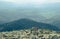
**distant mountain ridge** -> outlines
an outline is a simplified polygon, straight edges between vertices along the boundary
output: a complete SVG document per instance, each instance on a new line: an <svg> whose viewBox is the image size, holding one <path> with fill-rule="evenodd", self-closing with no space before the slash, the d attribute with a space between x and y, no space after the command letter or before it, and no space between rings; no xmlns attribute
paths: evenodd
<svg viewBox="0 0 60 39"><path fill-rule="evenodd" d="M52 15L49 14L48 16L45 14L44 13L55 13L53 14L55 15L59 13L59 16L60 18L60 3L51 3L40 5L34 5L34 6L31 4L26 5L28 4L25 5L21 5L10 2L5 2L1 1L0 4L0 24L7 23L5 22L10 22L12 20L13 22L15 18L16 20L22 18L26 18L24 17L28 18L33 19L37 21L41 22L46 23L47 21L46 22L44 21L48 19L46 19L47 16L49 19L49 15L50 16L52 16L54 19L53 15ZM47 22L53 22L49 24L52 24L56 26L57 25L59 28L60 26L60 21L59 23L60 20L50 19L47 20L49 21ZM46 16L46 17L42 16L41 15L44 15ZM41 12L42 13L44 14L42 14L40 15ZM36 8L36 6L37 6L37 7ZM23 13L23 14L22 15L22 13ZM33 14L32 15L32 13L33 13ZM30 16L29 17L29 15L30 15ZM40 21L40 19L41 19L41 20ZM57 22L58 23L56 23L56 22ZM58 15L57 15L57 16L58 16ZM58 19L59 19L59 18L58 18Z"/></svg>
<svg viewBox="0 0 60 39"><path fill-rule="evenodd" d="M43 23L34 21L29 19L19 19L21 20L17 20L9 23L2 24L4 25L0 25L0 32L5 31L10 31L14 30L27 29L32 27L36 27L35 26L43 29L47 29L59 31L60 29L59 29L55 26L48 24Z"/></svg>

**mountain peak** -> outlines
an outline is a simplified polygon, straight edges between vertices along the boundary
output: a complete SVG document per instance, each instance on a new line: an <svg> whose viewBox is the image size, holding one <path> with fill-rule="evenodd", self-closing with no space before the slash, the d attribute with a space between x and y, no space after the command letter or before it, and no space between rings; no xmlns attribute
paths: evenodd
<svg viewBox="0 0 60 39"><path fill-rule="evenodd" d="M28 19L19 19L21 20L17 20L9 23L6 23L0 26L0 28L2 27L4 29L0 29L1 32L2 31L10 31L14 30L27 29L33 27L38 27L44 29L49 29L59 31L60 29L59 29L55 26L49 24L38 22Z"/></svg>

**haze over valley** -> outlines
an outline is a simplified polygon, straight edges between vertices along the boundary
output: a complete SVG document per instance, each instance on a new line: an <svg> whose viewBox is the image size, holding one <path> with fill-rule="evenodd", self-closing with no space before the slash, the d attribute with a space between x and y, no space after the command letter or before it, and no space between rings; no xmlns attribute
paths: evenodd
<svg viewBox="0 0 60 39"><path fill-rule="evenodd" d="M45 3L45 2L44 3L40 3L40 4L36 2L36 4L32 2L32 3L25 3L25 2L23 4L22 3L19 4L16 2L16 3L15 2L12 2L10 1L9 3L8 1L0 1L0 24L9 23L9 22L12 22L12 21L19 20L19 19L24 19L25 18L25 19L30 19L30 20L33 20L37 22L41 22L41 23L47 23L47 24L50 24L58 27L58 28L60 28L60 2L57 1L57 2L49 2L49 3ZM43 2L43 1L42 2Z"/></svg>

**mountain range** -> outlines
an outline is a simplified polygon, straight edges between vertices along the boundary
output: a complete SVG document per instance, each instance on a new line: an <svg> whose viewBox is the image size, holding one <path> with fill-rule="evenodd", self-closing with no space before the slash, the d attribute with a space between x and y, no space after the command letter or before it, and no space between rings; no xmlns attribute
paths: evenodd
<svg viewBox="0 0 60 39"><path fill-rule="evenodd" d="M4 31L8 31L17 30L26 29L34 27L38 27L42 29L48 29L58 31L60 30L58 27L48 24L44 23L38 22L28 19L22 19L18 20L11 22L0 25L0 32Z"/></svg>
<svg viewBox="0 0 60 39"><path fill-rule="evenodd" d="M56 27L55 26L59 28L60 28L60 3L53 3L40 5L35 5L29 4L31 5L27 4L29 5L26 4L22 5L17 4L19 5L13 3L7 2L0 2L0 24L4 24L0 26L0 30L1 30L5 27L6 27L5 31L7 28L7 26L11 27L13 30L12 26L9 26L13 24L14 25L15 25L14 22L15 24L16 22L16 27L18 22L17 22L14 20L21 21L19 19L25 18L32 19L29 21L33 20L35 20L33 21L37 24L36 25L38 24L39 26L39 22L41 26L41 24L45 25L43 24L49 24L50 25L51 23L51 27L52 26ZM21 25L18 24L20 28ZM25 23L27 24L28 24L30 23ZM22 22L24 23L26 22ZM20 21L20 23L21 23L21 22ZM33 22L33 24L34 24L34 23ZM4 26L4 27L3 28L3 26ZM14 26L13 26L13 27L14 27Z"/></svg>

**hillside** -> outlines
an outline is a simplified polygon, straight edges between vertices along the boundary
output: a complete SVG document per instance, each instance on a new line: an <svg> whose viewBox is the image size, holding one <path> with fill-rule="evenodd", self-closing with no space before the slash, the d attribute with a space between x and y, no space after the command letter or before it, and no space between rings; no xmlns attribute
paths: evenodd
<svg viewBox="0 0 60 39"><path fill-rule="evenodd" d="M0 31L10 31L14 30L27 29L33 27L38 27L44 29L42 28L47 29L59 31L60 29L59 29L55 26L48 24L43 23L34 21L29 19L22 19L18 20L11 22L0 25Z"/></svg>

